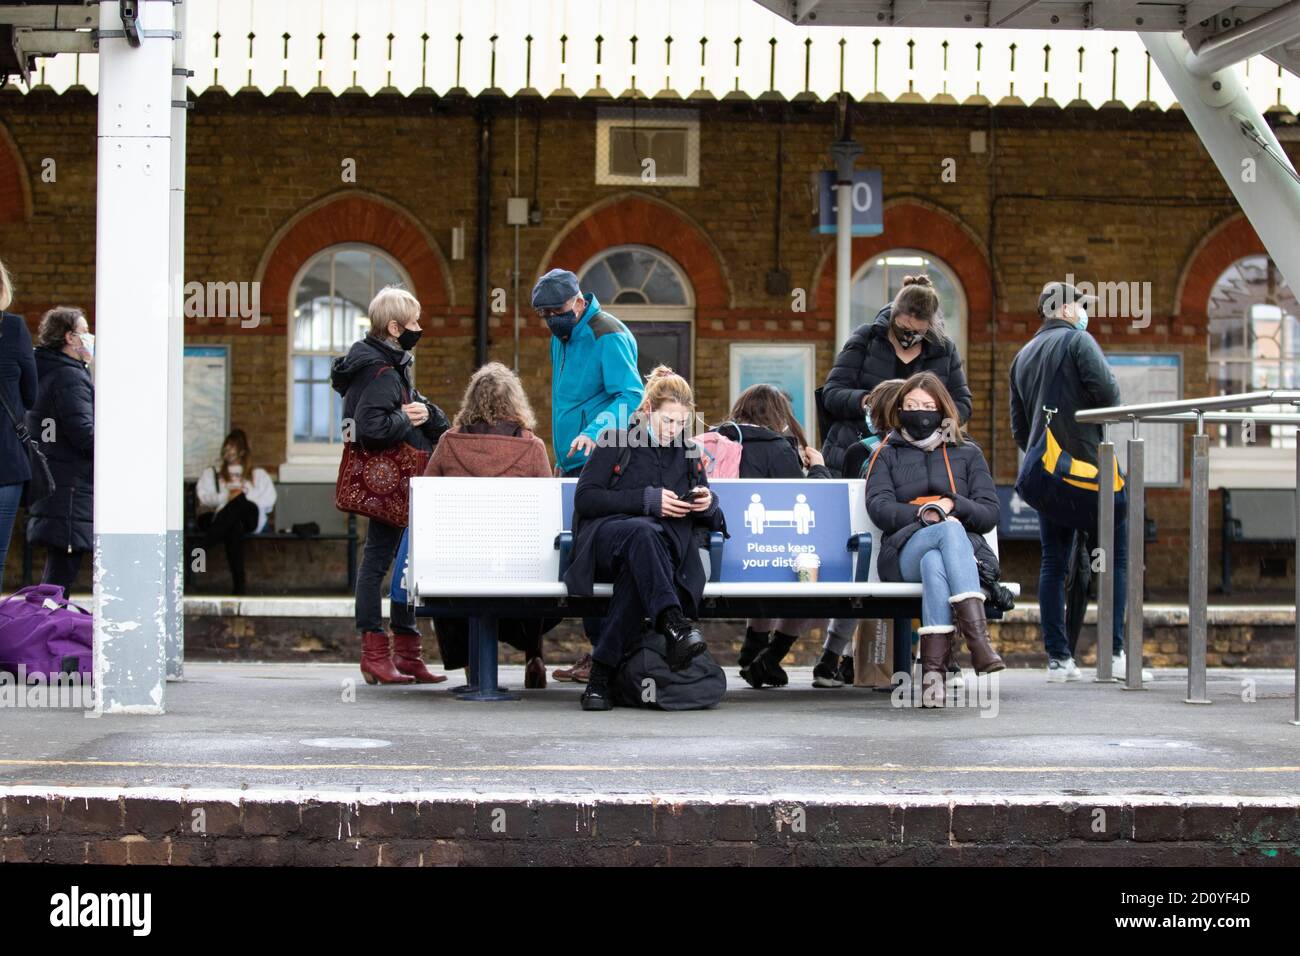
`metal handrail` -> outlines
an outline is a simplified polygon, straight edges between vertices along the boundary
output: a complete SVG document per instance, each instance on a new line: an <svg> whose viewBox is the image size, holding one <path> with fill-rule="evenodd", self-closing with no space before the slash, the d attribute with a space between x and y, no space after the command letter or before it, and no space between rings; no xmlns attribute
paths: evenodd
<svg viewBox="0 0 1300 956"><path fill-rule="evenodd" d="M1139 422L1196 425L1192 441L1188 651L1188 691L1186 704L1211 704L1206 692L1206 664L1208 633L1209 436L1205 424L1296 425L1296 561L1295 708L1292 723L1300 727L1300 413L1265 412L1261 414L1227 411L1265 405L1300 405L1300 390L1272 390L1238 394L1079 410L1073 416L1078 423L1133 423L1133 436L1127 439L1129 473L1125 479L1128 496L1128 568L1125 690L1142 690L1145 491L1144 440L1137 435ZM1115 443L1103 440L1099 445L1099 491L1098 546L1104 558L1098 576L1098 681L1111 681L1114 596L1113 579L1108 556L1113 553L1115 528L1114 473Z"/></svg>
<svg viewBox="0 0 1300 956"><path fill-rule="evenodd" d="M1211 396L1154 403L1126 405L1080 410L1075 413L1075 421L1094 423L1128 421L1133 419L1144 420L1154 414L1185 412L1196 413L1250 407L1266 404L1300 404L1300 390L1272 390L1221 396Z"/></svg>

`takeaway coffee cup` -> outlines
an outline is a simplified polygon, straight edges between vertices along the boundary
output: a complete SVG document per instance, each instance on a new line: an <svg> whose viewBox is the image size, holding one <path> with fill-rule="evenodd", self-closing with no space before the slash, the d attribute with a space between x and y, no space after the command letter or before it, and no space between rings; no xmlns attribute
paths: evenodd
<svg viewBox="0 0 1300 956"><path fill-rule="evenodd" d="M794 564L797 580L802 583L817 582L820 563L820 558L813 552L802 552L796 558Z"/></svg>

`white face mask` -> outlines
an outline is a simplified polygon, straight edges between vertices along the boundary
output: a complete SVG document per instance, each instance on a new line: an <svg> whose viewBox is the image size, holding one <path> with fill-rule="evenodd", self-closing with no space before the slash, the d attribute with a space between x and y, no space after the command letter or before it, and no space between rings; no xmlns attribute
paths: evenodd
<svg viewBox="0 0 1300 956"><path fill-rule="evenodd" d="M93 334L88 332L81 332L79 335L83 348L92 359L94 355L94 346L95 338Z"/></svg>

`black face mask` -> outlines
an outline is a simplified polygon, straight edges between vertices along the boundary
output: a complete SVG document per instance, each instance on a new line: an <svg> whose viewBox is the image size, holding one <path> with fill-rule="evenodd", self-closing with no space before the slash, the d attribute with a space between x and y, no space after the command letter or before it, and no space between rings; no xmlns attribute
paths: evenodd
<svg viewBox="0 0 1300 956"><path fill-rule="evenodd" d="M892 331L900 346L905 349L909 349L919 342L925 334L911 329L907 329L895 323L892 326Z"/></svg>
<svg viewBox="0 0 1300 956"><path fill-rule="evenodd" d="M942 417L940 411L918 410L904 410L899 413L900 423L907 434L914 439L922 440L928 437L938 429L942 421Z"/></svg>
<svg viewBox="0 0 1300 956"><path fill-rule="evenodd" d="M422 330L416 330L406 329L401 332L397 338L397 343L399 347L405 351L411 351L422 337Z"/></svg>

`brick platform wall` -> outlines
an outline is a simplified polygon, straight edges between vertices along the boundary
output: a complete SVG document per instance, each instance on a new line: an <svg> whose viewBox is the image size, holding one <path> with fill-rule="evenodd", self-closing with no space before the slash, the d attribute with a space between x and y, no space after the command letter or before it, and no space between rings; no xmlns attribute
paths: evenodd
<svg viewBox="0 0 1300 956"><path fill-rule="evenodd" d="M1071 272L1081 280L1151 282L1151 326L1098 318L1090 330L1107 351L1169 351L1182 355L1185 396L1207 393L1205 297L1212 282L1236 257L1263 250L1192 131L1178 112L863 105L856 128L866 149L859 164L884 169L885 235L854 240L854 266L891 247L920 248L946 261L962 282L969 309L964 357L976 405L970 428L1003 483L1012 481L1017 463L1007 415L1007 369L1016 350L1034 333L1036 293L1044 281ZM275 474L286 453L288 294L296 273L315 251L344 240L377 244L400 262L424 302L426 336L417 353L417 384L452 414L474 363L477 108L494 111L489 287L506 290L506 312L489 316L490 357L512 363L514 229L504 224L505 199L514 192L514 103L426 97L228 93L213 89L198 97L188 131L186 280L262 282L264 322L247 330L231 319L188 320L186 342L232 346L231 422L248 430L258 462ZM519 102L520 194L531 195L535 172L542 223L518 230L522 329L519 369L549 441L549 339L525 306L534 277L555 264L575 269L604 248L626 242L657 246L675 259L691 281L695 298L695 380L700 411L711 421L724 416L728 405L728 346L737 341L813 341L819 381L833 362L833 240L810 233L809 176L826 165L834 111L827 105L707 104L701 108L699 188L599 186L594 182L595 103L528 101ZM45 308L64 301L94 310L95 100L85 92L21 94L0 90L0 160L23 181L0 196L5 239L0 254L16 278L17 309L34 325ZM1148 583L1155 593L1175 595L1186 585L1187 492L1152 490L1148 510L1160 527L1148 559ZM777 124L784 127L781 264L807 296L807 312L793 312L789 296L769 296L763 283L772 261ZM1287 582L1262 578L1259 558L1278 549L1242 547L1235 580L1239 592L1270 587L1285 595ZM1035 546L1008 543L1008 571L1032 592L1038 571ZM270 592L303 589L291 563L267 578ZM1211 500L1211 568L1218 568L1218 495ZM451 259L451 229L466 227L466 258ZM970 153L969 133L992 130L988 153ZM7 571L15 581L22 541L18 532ZM956 160L956 181L943 180L944 159ZM56 181L41 180L46 158L55 160ZM540 121L540 162L534 171L532 146ZM344 162L355 161L356 182L344 182Z"/></svg>

